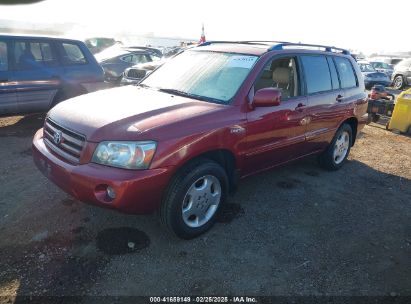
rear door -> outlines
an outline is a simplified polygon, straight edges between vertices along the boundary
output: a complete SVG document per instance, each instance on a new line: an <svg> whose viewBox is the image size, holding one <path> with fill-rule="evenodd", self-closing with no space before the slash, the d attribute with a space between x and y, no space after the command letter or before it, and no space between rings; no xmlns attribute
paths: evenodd
<svg viewBox="0 0 411 304"><path fill-rule="evenodd" d="M343 93L341 89L335 66L332 58L324 55L316 54L303 54L301 58L306 86L305 89L308 99L307 114L307 131L306 136L308 153L312 153L324 149L332 139L339 124L345 112L345 108L339 104L342 100Z"/></svg>
<svg viewBox="0 0 411 304"><path fill-rule="evenodd" d="M23 113L41 111L45 111L49 109L54 97L60 86L60 80L61 68L57 59L55 50L53 44L50 40L36 39L20 39L13 42L13 64L15 72L13 78L17 85L17 96L18 112Z"/></svg>
<svg viewBox="0 0 411 304"><path fill-rule="evenodd" d="M16 85L12 80L13 74L10 63L10 49L9 45L8 40L0 38L0 115L15 113L17 112L17 104Z"/></svg>
<svg viewBox="0 0 411 304"><path fill-rule="evenodd" d="M271 87L277 88L282 91L281 103L279 106L267 107L258 107L247 113L247 151L245 157L245 175L265 169L291 160L299 157L305 154L305 146L304 148L306 127L305 123L307 98L302 95L302 79L296 55L295 56L276 57L267 64L256 81L250 93L251 100L254 93L260 89Z"/></svg>

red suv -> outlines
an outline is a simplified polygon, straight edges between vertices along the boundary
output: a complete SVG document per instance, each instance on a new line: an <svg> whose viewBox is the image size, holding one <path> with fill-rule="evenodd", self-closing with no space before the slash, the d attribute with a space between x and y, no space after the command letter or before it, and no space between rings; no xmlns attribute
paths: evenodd
<svg viewBox="0 0 411 304"><path fill-rule="evenodd" d="M58 186L81 201L130 213L148 213L158 210L163 223L179 237L189 239L207 231L214 223L216 216L228 193L236 187L239 179L309 155L317 155L322 166L331 170L339 169L345 162L358 133L367 121L367 102L362 75L355 61L348 51L324 46L269 42L210 42L186 51L167 62L137 85L111 89L77 97L59 104L48 113L43 128L36 133L33 142L34 161L40 170Z"/></svg>

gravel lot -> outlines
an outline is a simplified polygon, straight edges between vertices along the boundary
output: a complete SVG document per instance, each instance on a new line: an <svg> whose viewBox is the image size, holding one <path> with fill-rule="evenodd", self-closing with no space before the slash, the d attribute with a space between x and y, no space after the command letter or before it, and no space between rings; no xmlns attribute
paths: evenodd
<svg viewBox="0 0 411 304"><path fill-rule="evenodd" d="M411 137L385 131L383 125L373 124L366 127L352 150L348 163L339 172L326 172L318 167L314 159L309 159L251 177L241 182L239 189L230 199L216 226L206 235L191 241L182 241L166 233L155 216L133 216L85 205L71 198L46 179L34 166L31 156L31 140L34 133L42 124L43 115L31 115L24 117L0 118L0 292L0 303L16 295L236 295L411 295Z"/></svg>

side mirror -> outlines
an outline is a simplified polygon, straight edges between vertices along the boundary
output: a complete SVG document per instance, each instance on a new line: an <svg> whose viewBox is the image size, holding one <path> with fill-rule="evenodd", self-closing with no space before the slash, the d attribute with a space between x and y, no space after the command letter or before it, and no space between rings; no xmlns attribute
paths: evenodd
<svg viewBox="0 0 411 304"><path fill-rule="evenodd" d="M280 105L281 101L281 91L275 88L265 88L258 90L255 94L252 102L251 105L253 108L258 107L267 107L276 106Z"/></svg>

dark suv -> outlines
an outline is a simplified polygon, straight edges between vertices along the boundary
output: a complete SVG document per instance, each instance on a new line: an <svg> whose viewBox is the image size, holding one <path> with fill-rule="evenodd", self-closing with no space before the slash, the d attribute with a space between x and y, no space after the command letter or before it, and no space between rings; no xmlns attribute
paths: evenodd
<svg viewBox="0 0 411 304"><path fill-rule="evenodd" d="M62 100L96 90L104 87L104 72L83 42L74 40L41 37L11 36L0 35L0 115L46 111L51 107Z"/></svg>
<svg viewBox="0 0 411 304"><path fill-rule="evenodd" d="M206 231L212 226L227 195L245 177L306 156L317 155L320 163L326 169L337 170L344 164L359 132L367 121L367 100L362 75L357 64L348 51L331 47L272 42L203 43L203 45L186 51L169 60L149 75L137 86L126 86L95 93L61 103L48 113L43 128L36 133L33 142L33 158L39 169L51 180L67 192L84 202L129 213L148 213L159 210L161 221L180 238L192 238Z"/></svg>

